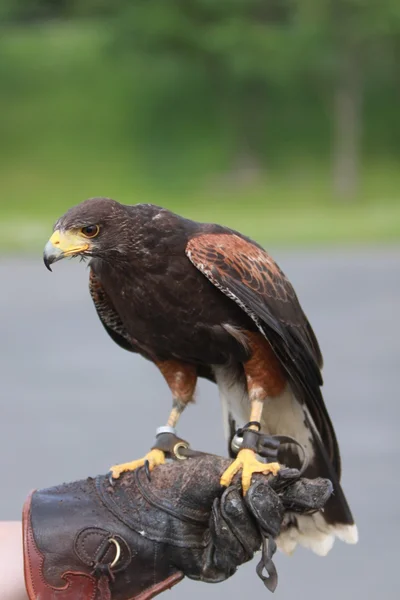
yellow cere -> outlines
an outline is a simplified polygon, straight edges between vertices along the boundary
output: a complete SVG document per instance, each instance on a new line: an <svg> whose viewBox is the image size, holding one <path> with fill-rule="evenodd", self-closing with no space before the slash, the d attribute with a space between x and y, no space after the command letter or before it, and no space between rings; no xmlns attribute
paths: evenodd
<svg viewBox="0 0 400 600"><path fill-rule="evenodd" d="M52 245L57 249L63 252L65 256L71 255L87 250L90 246L87 239L83 237L82 233L70 231L62 232L60 230L56 230L52 235L49 240Z"/></svg>

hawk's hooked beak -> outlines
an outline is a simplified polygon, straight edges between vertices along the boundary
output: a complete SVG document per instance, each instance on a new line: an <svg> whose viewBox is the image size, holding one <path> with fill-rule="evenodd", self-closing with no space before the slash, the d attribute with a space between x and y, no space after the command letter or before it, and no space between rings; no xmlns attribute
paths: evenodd
<svg viewBox="0 0 400 600"><path fill-rule="evenodd" d="M47 243L44 250L43 257L44 263L47 269L51 271L50 265L64 258L80 254L89 249L90 245L87 239L82 236L78 232L68 231L63 232L59 230L56 230Z"/></svg>

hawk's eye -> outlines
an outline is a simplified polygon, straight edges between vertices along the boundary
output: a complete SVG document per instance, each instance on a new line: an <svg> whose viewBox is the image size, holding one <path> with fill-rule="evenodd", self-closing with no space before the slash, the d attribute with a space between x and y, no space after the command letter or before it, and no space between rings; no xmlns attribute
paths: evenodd
<svg viewBox="0 0 400 600"><path fill-rule="evenodd" d="M90 226L82 227L80 231L83 235L88 238L93 238L97 236L100 230L99 226L97 225L88 225Z"/></svg>

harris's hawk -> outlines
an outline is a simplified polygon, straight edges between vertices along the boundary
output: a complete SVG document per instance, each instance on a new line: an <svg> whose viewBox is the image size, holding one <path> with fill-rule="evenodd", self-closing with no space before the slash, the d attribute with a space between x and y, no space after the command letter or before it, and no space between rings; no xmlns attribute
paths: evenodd
<svg viewBox="0 0 400 600"><path fill-rule="evenodd" d="M220 393L227 435L233 424L258 423L264 433L294 436L305 448L310 462L305 475L327 477L333 482L334 492L323 513L300 517L294 515L285 525L279 541L283 551L292 552L298 542L321 554L327 554L336 537L351 543L357 542L357 529L340 484L341 467L338 442L321 393L322 355L315 335L300 305L293 287L274 261L261 246L237 232L223 226L193 222L157 206L146 204L126 206L107 198L92 198L72 208L55 223L54 232L45 248L44 261L47 267L63 257L90 257L90 292L100 320L112 339L124 349L139 353L156 364L171 390L173 401L168 426L175 427L183 410L193 399L197 378L204 377L216 382ZM237 470L242 470L242 480L245 493L253 472L278 472L279 463L259 463L253 451L242 448L233 464L223 476L221 483L228 486ZM165 461L161 450L153 450L143 459L113 467L113 475L136 468L148 460L151 468ZM299 466L295 445L289 445L280 450L279 462L291 466Z"/></svg>

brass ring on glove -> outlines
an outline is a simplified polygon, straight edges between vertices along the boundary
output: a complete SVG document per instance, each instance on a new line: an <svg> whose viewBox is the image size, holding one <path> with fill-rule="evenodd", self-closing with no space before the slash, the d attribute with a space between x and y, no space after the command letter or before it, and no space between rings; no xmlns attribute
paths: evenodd
<svg viewBox="0 0 400 600"><path fill-rule="evenodd" d="M110 538L109 540L109 544L113 544L115 546L116 550L116 554L114 559L110 565L109 566L110 569L114 568L118 562L121 556L121 547L118 541L114 538Z"/></svg>
<svg viewBox="0 0 400 600"><path fill-rule="evenodd" d="M179 460L185 460L188 458L179 453L179 449L183 448L188 449L190 445L185 442L181 441L174 445L173 452L174 456Z"/></svg>

